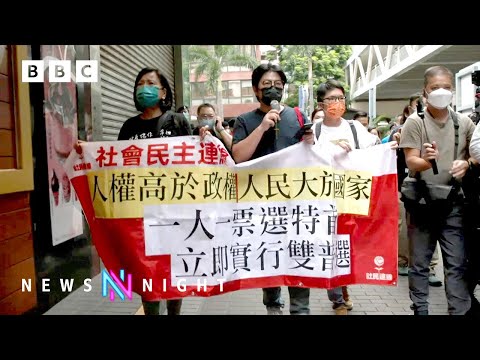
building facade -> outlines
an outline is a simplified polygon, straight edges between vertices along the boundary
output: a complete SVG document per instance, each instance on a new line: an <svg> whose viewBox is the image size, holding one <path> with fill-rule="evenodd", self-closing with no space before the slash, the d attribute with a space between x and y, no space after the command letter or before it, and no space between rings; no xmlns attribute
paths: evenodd
<svg viewBox="0 0 480 360"><path fill-rule="evenodd" d="M172 45L126 46L104 45L100 46L82 45L0 45L0 314L44 313L83 284L84 279L98 276L102 266L74 191L62 166L78 139L89 141L102 141L115 140L124 121L137 114L133 99L134 80L138 72L145 67L159 68L169 81L174 93L175 104L183 102L181 79L181 47ZM74 74L77 60L99 60L98 81L94 83L78 83L73 75L70 82L49 82L48 65L51 60L69 60ZM43 82L22 82L22 60L43 60L46 67ZM65 291L61 284L61 279L73 279L73 287Z"/></svg>
<svg viewBox="0 0 480 360"><path fill-rule="evenodd" d="M222 102L224 118L227 120L234 118L241 114L258 108L258 103L252 89L251 76L253 70L246 67L232 66L223 66L221 79L222 83ZM191 115L196 116L198 106L204 103L209 103L218 107L215 93L206 87L207 76L201 76L197 79L195 76L195 64L191 64L189 70L191 98ZM260 45L236 45L238 51L242 53L253 57L257 59L260 64L261 57Z"/></svg>

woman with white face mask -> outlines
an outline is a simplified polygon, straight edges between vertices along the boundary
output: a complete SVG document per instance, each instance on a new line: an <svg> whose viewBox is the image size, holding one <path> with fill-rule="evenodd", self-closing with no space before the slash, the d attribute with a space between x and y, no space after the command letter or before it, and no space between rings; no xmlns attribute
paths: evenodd
<svg viewBox="0 0 480 360"><path fill-rule="evenodd" d="M460 185L462 179L473 164L468 149L475 126L468 116L456 113L449 106L452 100L453 78L452 72L443 66L435 66L426 70L424 77L424 88L423 93L426 103L426 108L423 114L413 113L403 126L399 147L404 149L406 162L411 175L404 180L405 191L408 184L413 185L423 181L426 185L426 191L420 191L417 186L415 193L421 196L415 196L403 191L405 208L410 215L409 233L412 246L410 250L412 264L408 274L410 294L415 315L428 315L429 265L438 239L444 262L446 290L449 314L463 315L470 309L471 301L466 279L466 255L463 218L464 206L464 195Z"/></svg>

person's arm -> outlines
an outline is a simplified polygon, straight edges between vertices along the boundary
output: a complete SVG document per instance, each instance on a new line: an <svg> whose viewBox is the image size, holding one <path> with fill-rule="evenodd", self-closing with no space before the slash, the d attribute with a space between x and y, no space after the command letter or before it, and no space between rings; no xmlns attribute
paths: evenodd
<svg viewBox="0 0 480 360"><path fill-rule="evenodd" d="M245 139L240 141L232 146L232 151L233 157L236 163L244 162L250 160L262 138L265 131L261 124L249 135Z"/></svg>
<svg viewBox="0 0 480 360"><path fill-rule="evenodd" d="M409 170L413 172L421 172L430 169L432 166L430 160L436 160L438 156L437 144L433 140L432 144L428 143L422 143L422 135L421 120L410 118L403 126L400 141L400 148L403 148L405 156L406 164Z"/></svg>
<svg viewBox="0 0 480 360"><path fill-rule="evenodd" d="M414 172L421 172L429 169L432 167L429 160L437 159L435 153L427 150L434 148L428 148L425 153L423 157L420 156L420 150L412 148L404 148L406 162L408 169Z"/></svg>
<svg viewBox="0 0 480 360"><path fill-rule="evenodd" d="M270 110L264 117L259 126L251 133L247 137L246 125L245 127L244 119L240 117L236 120L234 131L234 142L232 146L232 154L236 164L250 160L254 153L264 134L270 127L274 127L280 116L278 110Z"/></svg>
<svg viewBox="0 0 480 360"><path fill-rule="evenodd" d="M471 138L469 149L470 156L478 163L480 163L480 121L476 126L474 130L473 134Z"/></svg>
<svg viewBox="0 0 480 360"><path fill-rule="evenodd" d="M217 116L216 125L215 124L217 134L219 134L221 138L222 141L226 147L229 151L232 147L232 145L233 137L225 131L224 127L223 127L221 118Z"/></svg>
<svg viewBox="0 0 480 360"><path fill-rule="evenodd" d="M222 126L222 128L219 132L220 135L223 142L227 149L231 149L232 147L232 145L233 137L225 131L225 130Z"/></svg>

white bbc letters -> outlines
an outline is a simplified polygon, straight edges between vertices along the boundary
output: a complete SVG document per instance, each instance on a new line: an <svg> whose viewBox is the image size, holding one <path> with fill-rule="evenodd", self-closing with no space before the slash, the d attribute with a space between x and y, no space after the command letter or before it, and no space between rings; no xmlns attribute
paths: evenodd
<svg viewBox="0 0 480 360"><path fill-rule="evenodd" d="M77 60L75 64L75 83L86 83L98 82L98 61L94 60ZM48 63L48 72L49 82L55 83L60 82L68 82L72 81L71 69L72 65L71 61L67 60L50 60ZM46 66L44 60L22 60L22 82L44 82L45 70Z"/></svg>

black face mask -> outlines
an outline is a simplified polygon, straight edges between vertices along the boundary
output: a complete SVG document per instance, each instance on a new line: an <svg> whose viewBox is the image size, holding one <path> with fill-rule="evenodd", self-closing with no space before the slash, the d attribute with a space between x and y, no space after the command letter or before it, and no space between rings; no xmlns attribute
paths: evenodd
<svg viewBox="0 0 480 360"><path fill-rule="evenodd" d="M271 101L275 100L280 101L283 95L283 89L281 89L271 86L273 87L262 89L262 100L261 100L265 105L269 106L271 103Z"/></svg>

